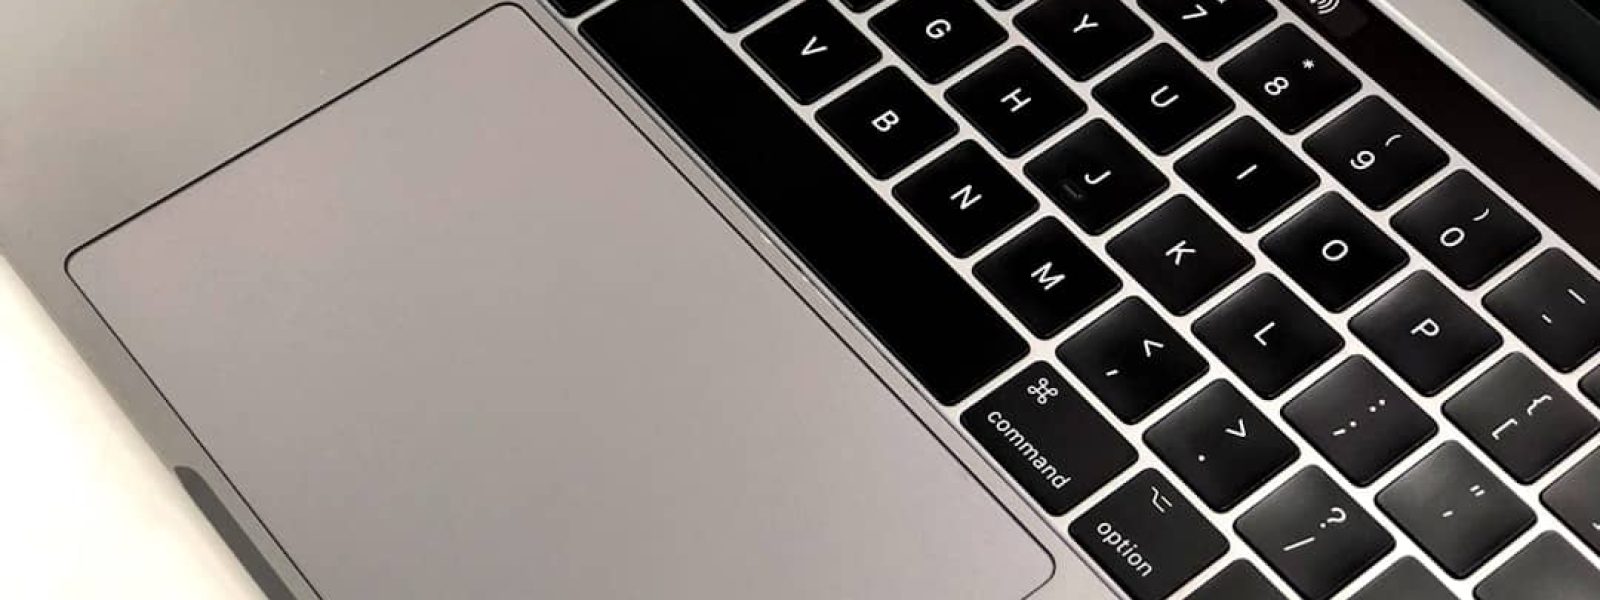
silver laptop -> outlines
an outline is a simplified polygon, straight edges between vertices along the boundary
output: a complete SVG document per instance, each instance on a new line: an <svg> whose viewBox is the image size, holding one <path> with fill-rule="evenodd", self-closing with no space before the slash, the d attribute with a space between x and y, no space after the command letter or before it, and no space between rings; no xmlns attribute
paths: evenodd
<svg viewBox="0 0 1600 600"><path fill-rule="evenodd" d="M0 244L269 598L813 598L1590 599L1600 597L1600 216L1599 4L1586 0L658 0L232 2L119 0L12 6L0 98Z"/></svg>

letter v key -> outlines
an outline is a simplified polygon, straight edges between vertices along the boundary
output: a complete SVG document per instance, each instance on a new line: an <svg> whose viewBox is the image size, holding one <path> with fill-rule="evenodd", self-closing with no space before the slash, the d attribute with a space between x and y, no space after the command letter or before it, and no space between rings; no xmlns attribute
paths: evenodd
<svg viewBox="0 0 1600 600"><path fill-rule="evenodd" d="M829 47L825 45L819 45L819 36L812 36L801 51L800 56L805 57L828 51Z"/></svg>

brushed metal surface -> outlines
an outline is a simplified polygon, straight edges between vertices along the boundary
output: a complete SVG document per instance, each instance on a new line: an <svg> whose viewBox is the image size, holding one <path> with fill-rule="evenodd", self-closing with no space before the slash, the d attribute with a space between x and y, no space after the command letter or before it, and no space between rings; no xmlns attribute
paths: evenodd
<svg viewBox="0 0 1600 600"><path fill-rule="evenodd" d="M0 246L157 450L171 464L194 464L214 482L226 479L66 278L62 260L72 249L170 192L488 5L485 1L292 0L255 4L199 1L117 0L89 3L0 0L8 19L0 23ZM1592 178L1600 159L1600 120L1585 102L1462 3L1431 0L1377 0L1383 7ZM821 314L908 403L909 407L969 464L980 465L977 474L1058 557L1070 553L1043 523L948 429L886 360L828 304L791 264L774 265ZM272 539L239 496L230 494L224 498L258 542L271 547ZM1087 586L1081 567L1039 595L1074 597ZM737 217L738 207L713 194L712 201L747 236L759 240L759 227ZM685 173L703 191L716 185L702 173L688 168ZM270 557L283 573L295 570L287 557L274 552ZM645 127L651 139L670 146L670 137ZM556 21L533 5L534 18L547 25ZM1048 358L1053 343L1040 342L1035 356ZM761 255L780 260L781 250L760 246ZM598 83L614 95L617 86L603 79ZM295 590L309 596L310 589L296 579ZM638 120L636 107L622 107Z"/></svg>

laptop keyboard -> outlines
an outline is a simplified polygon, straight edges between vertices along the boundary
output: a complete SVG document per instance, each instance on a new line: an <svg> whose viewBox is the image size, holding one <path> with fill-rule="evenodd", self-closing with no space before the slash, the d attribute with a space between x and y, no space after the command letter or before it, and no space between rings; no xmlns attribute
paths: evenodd
<svg viewBox="0 0 1600 600"><path fill-rule="evenodd" d="M1523 211L1275 0L566 0L557 3L593 47L804 263L1082 553L1129 597L1407 597L1590 585L1599 578L1600 506L1591 496L1599 483L1600 279Z"/></svg>

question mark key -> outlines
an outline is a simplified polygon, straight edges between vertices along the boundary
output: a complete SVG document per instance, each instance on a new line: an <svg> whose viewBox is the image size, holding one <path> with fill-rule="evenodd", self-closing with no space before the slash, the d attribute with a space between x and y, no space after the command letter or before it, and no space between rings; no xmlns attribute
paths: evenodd
<svg viewBox="0 0 1600 600"><path fill-rule="evenodd" d="M1326 598L1339 592L1391 552L1395 546L1395 539L1318 467L1306 467L1237 520L1237 529L1246 542L1303 597Z"/></svg>

